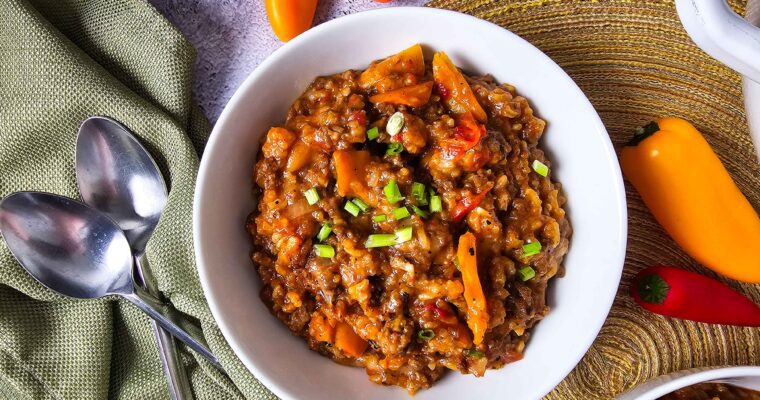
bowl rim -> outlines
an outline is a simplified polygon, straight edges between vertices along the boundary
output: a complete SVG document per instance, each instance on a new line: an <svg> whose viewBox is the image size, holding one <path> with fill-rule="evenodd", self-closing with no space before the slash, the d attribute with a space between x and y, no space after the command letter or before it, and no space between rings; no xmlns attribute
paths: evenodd
<svg viewBox="0 0 760 400"><path fill-rule="evenodd" d="M502 34L528 45L545 59L556 75L564 80L586 101L593 112L590 116L603 132L607 133L606 127L588 98L569 75L545 53L516 34L498 25L471 15L449 10L418 6L400 6L367 10L343 16L320 24L299 35L273 52L251 72L235 91L225 106L212 130L203 154L216 147L223 127L250 87L263 73L277 63L281 57L323 31L350 20L364 18L368 15L379 17L390 17L398 13L428 13L431 19L441 15L454 16L475 24L480 24L490 29L498 28ZM287 399L295 398L288 389L277 384L264 369L260 369L249 357L241 357L243 345L238 341L222 318L223 313L222 308L213 295L213 290L210 286L210 272L203 262L205 255L199 239L202 235L200 226L202 195L205 187L204 182L210 166L209 157L201 157L193 200L193 235L194 251L200 282L214 320L236 356L254 377L280 398ZM617 234L622 240L617 252L617 274L615 287L608 289L606 296L600 292L600 302L604 306L593 324L587 325L587 331L592 333L584 346L578 346L582 351L574 350L568 353L567 359L573 361L559 374L561 378L555 382L548 382L540 391L543 397L560 383L577 365L588 351L597 337L612 308L622 277L627 247L628 223L627 202L622 174L611 139L608 134L603 140L607 151L605 157L610 159L617 203L615 207L619 212L620 219Z"/></svg>
<svg viewBox="0 0 760 400"><path fill-rule="evenodd" d="M662 396L694 384L707 382L721 379L751 377L760 377L760 366L725 366L723 367L705 367L682 370L659 376L636 387L620 395L620 399L654 400Z"/></svg>

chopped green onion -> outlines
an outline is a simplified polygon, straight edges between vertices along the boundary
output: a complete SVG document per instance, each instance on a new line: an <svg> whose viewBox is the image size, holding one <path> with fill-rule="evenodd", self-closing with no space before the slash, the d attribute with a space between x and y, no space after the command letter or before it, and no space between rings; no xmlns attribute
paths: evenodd
<svg viewBox="0 0 760 400"><path fill-rule="evenodd" d="M401 228L395 232L395 239L396 243L403 243L408 241L412 239L413 233L413 229L411 226L409 226Z"/></svg>
<svg viewBox="0 0 760 400"><path fill-rule="evenodd" d="M460 269L460 263L459 258L455 256L453 260L453 264L458 268L456 269Z"/></svg>
<svg viewBox="0 0 760 400"><path fill-rule="evenodd" d="M389 144L385 154L389 156L394 156L400 154L404 149L403 145L404 144L395 142Z"/></svg>
<svg viewBox="0 0 760 400"><path fill-rule="evenodd" d="M359 215L361 211L360 207L353 202L351 201L347 201L344 207L345 210L355 217Z"/></svg>
<svg viewBox="0 0 760 400"><path fill-rule="evenodd" d="M383 189L386 198L390 204L394 204L404 199L396 182L395 179L391 179L387 185Z"/></svg>
<svg viewBox="0 0 760 400"><path fill-rule="evenodd" d="M392 246L396 244L396 235L392 234L370 234L364 245L367 248L385 247Z"/></svg>
<svg viewBox="0 0 760 400"><path fill-rule="evenodd" d="M426 193L426 189L424 184L418 182L414 182L412 186L412 197L416 200L418 204L424 206L428 204Z"/></svg>
<svg viewBox="0 0 760 400"><path fill-rule="evenodd" d="M468 356L475 358L481 358L485 356L486 355L482 352L474 348L473 348L468 351Z"/></svg>
<svg viewBox="0 0 760 400"><path fill-rule="evenodd" d="M441 197L436 195L437 196L431 196L430 201L430 205L429 207L431 212L441 212L442 210L442 204Z"/></svg>
<svg viewBox="0 0 760 400"><path fill-rule="evenodd" d="M392 214L395 220L401 220L410 216L410 214L407 208L405 207L400 207L393 210L392 209Z"/></svg>
<svg viewBox="0 0 760 400"><path fill-rule="evenodd" d="M387 216L385 214L381 214L373 217L373 221L376 222L383 222L387 220Z"/></svg>
<svg viewBox="0 0 760 400"><path fill-rule="evenodd" d="M523 257L526 257L535 255L540 253L542 247L540 242L536 241L534 242L528 243L522 246L523 253Z"/></svg>
<svg viewBox="0 0 760 400"><path fill-rule="evenodd" d="M404 117L403 113L399 112L395 112L388 120L386 127L386 132L392 137L399 133L402 129L404 124Z"/></svg>
<svg viewBox="0 0 760 400"><path fill-rule="evenodd" d="M325 258L331 258L335 256L335 251L333 247L329 245L323 244L315 244L314 247L318 257Z"/></svg>
<svg viewBox="0 0 760 400"><path fill-rule="evenodd" d="M529 266L525 266L525 267L520 269L519 272L522 281L527 281L534 277L536 273L534 269L533 268Z"/></svg>
<svg viewBox="0 0 760 400"><path fill-rule="evenodd" d="M422 218L427 218L429 217L429 213L425 211L414 205L411 206L414 212L414 213Z"/></svg>
<svg viewBox="0 0 760 400"><path fill-rule="evenodd" d="M325 222L321 227L317 235L317 239L321 242L322 242L327 239L332 231L333 225L329 222Z"/></svg>
<svg viewBox="0 0 760 400"><path fill-rule="evenodd" d="M372 127L366 131L367 138L370 140L373 140L379 137L379 132L377 127Z"/></svg>
<svg viewBox="0 0 760 400"><path fill-rule="evenodd" d="M537 173L542 176L546 177L548 175L549 169L547 165L538 160L534 160L532 164L532 169Z"/></svg>
<svg viewBox="0 0 760 400"><path fill-rule="evenodd" d="M429 329L424 329L419 331L418 332L418 336L417 334L418 339L424 341L428 341L434 338L435 334L433 330Z"/></svg>
<svg viewBox="0 0 760 400"><path fill-rule="evenodd" d="M305 199L306 198L309 205L313 205L317 203L318 202L320 198L318 193L316 187L313 187L304 192Z"/></svg>
<svg viewBox="0 0 760 400"><path fill-rule="evenodd" d="M360 208L362 212L366 212L366 211L370 210L370 206L362 200L359 198L355 198L351 201L355 204Z"/></svg>

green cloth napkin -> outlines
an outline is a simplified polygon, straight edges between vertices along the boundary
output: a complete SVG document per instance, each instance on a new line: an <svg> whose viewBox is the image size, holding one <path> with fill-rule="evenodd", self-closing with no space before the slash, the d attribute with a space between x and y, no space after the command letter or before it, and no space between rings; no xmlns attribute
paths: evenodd
<svg viewBox="0 0 760 400"><path fill-rule="evenodd" d="M161 290L179 310L200 320L208 343L226 369L228 377L184 347L182 353L197 399L276 398L244 368L223 338L207 306L196 271L192 243L192 198L199 154L210 128L191 100L190 87L194 50L176 29L143 0L0 0L0 197L19 190L38 190L79 198L74 171L75 136L80 123L89 116L105 115L124 123L141 139L157 160L170 186L167 209L146 250ZM112 299L80 301L57 295L38 284L17 264L4 242L0 240L0 399L166 399L168 392L148 318L129 303Z"/></svg>

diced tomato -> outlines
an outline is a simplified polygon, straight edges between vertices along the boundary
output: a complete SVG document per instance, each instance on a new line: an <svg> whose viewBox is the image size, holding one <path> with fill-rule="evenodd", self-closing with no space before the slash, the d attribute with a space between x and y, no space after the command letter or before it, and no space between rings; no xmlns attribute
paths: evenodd
<svg viewBox="0 0 760 400"><path fill-rule="evenodd" d="M448 90L443 83L439 82L437 82L435 86L437 92L441 98L445 100L447 99L449 94Z"/></svg>
<svg viewBox="0 0 760 400"><path fill-rule="evenodd" d="M493 183L489 183L486 189L476 195L472 196L466 196L457 202L451 213L454 221L459 221L471 211L479 205L493 186Z"/></svg>
<svg viewBox="0 0 760 400"><path fill-rule="evenodd" d="M457 123L454 129L454 138L450 139L444 140L443 145L443 153L446 158L456 160L462 157L464 153L478 144L481 138L485 136L486 132L485 126L476 122L472 114L468 112L457 119Z"/></svg>
<svg viewBox="0 0 760 400"><path fill-rule="evenodd" d="M349 116L348 120L351 121L357 121L360 125L365 126L367 125L367 121L365 111L363 110L358 110L360 111L355 111Z"/></svg>
<svg viewBox="0 0 760 400"><path fill-rule="evenodd" d="M446 324L452 325L459 323L456 317L450 309L445 303L440 306L435 303L428 303L424 308L424 310L433 313L436 318L440 321Z"/></svg>

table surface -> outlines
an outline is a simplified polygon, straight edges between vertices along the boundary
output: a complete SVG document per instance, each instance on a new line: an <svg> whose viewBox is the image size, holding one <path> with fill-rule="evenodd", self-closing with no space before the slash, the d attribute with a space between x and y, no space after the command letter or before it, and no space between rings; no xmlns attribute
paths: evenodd
<svg viewBox="0 0 760 400"><path fill-rule="evenodd" d="M194 97L212 123L215 123L224 106L237 88L255 67L282 44L272 31L267 20L263 0L149 0L153 5L185 35L198 51L194 74ZM315 25L343 15L360 11L389 6L369 0L333 0L320 2L314 20ZM394 0L392 4L396 6L419 6L426 2L425 0Z"/></svg>

